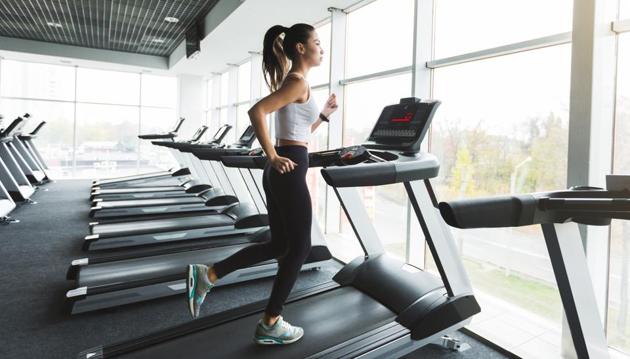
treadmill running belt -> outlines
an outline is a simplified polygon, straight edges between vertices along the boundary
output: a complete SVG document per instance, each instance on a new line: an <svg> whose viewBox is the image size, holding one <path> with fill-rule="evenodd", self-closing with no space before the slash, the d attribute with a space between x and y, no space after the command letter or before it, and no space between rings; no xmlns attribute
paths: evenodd
<svg viewBox="0 0 630 359"><path fill-rule="evenodd" d="M98 202L98 206L105 209L116 207L116 208L137 207L150 206L167 205L178 204L201 203L206 202L202 198L196 197L185 197L181 198L167 198L145 199L121 200L106 201Z"/></svg>
<svg viewBox="0 0 630 359"><path fill-rule="evenodd" d="M397 317L394 313L367 295L351 287L341 287L331 291L286 304L282 315L291 323L303 327L305 331L304 337L298 342L285 346L259 346L252 341L256 325L261 316L261 312L211 328L206 329L183 336L125 355L126 358L172 358L183 357L187 359L200 358L303 358L392 322Z"/></svg>
<svg viewBox="0 0 630 359"><path fill-rule="evenodd" d="M132 259L89 265L81 269L80 275L78 279L78 286L95 286L104 284L119 283L125 283L163 277L180 273L184 279L185 277L186 265L194 263L213 263L221 260L245 247L251 245L251 243L237 245L212 248L201 250L187 251L157 256Z"/></svg>
<svg viewBox="0 0 630 359"><path fill-rule="evenodd" d="M233 225L234 221L230 216L223 214L212 214L210 215L185 217L143 221L116 223L100 224L93 226L92 234L98 234L104 237L109 235L122 236L130 233L137 234L153 233L183 229L190 229Z"/></svg>
<svg viewBox="0 0 630 359"><path fill-rule="evenodd" d="M131 188L113 189L99 189L99 195L114 194L129 194L150 192L173 191L179 191L184 192L184 188L181 186L158 186L154 187Z"/></svg>

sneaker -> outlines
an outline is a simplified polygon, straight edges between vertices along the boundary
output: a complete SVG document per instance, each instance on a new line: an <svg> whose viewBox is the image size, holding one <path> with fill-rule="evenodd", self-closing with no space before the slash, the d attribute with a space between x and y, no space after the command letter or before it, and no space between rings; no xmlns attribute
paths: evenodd
<svg viewBox="0 0 630 359"><path fill-rule="evenodd" d="M208 279L207 275L208 267L202 264L192 264L188 265L186 286L189 310L193 318L197 318L199 315L200 308L208 292L212 289L213 285Z"/></svg>
<svg viewBox="0 0 630 359"><path fill-rule="evenodd" d="M280 317L273 326L269 327L262 322L262 320L259 321L256 330L254 340L257 344L264 345L284 345L293 343L301 339L304 334L304 330L300 327L290 325L288 322L284 321L282 317Z"/></svg>

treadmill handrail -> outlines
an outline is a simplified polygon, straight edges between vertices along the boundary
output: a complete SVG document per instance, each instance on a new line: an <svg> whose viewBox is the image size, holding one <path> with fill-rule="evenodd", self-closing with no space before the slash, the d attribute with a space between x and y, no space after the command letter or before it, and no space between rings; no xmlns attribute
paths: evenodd
<svg viewBox="0 0 630 359"><path fill-rule="evenodd" d="M11 133L20 123L24 121L23 118L19 117L18 117L12 121L0 134L0 137L8 137L12 135L12 133Z"/></svg>
<svg viewBox="0 0 630 359"><path fill-rule="evenodd" d="M449 225L459 228L487 228L521 226L548 223L563 223L567 221L573 221L581 223L591 220L601 220L600 223L589 223L593 224L606 225L611 218L622 219L627 219L630 214L630 191L617 191L595 190L582 191L578 190L566 190L516 195L487 197L443 202L439 203L439 209L444 219Z"/></svg>

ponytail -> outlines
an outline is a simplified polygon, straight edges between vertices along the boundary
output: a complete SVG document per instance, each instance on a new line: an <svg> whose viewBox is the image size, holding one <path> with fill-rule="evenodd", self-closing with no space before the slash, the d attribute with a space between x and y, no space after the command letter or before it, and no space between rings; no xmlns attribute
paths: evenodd
<svg viewBox="0 0 630 359"><path fill-rule="evenodd" d="M312 31L315 31L314 27L308 24L299 23L288 28L281 25L276 25L272 27L265 33L263 45L263 59L262 64L265 81L271 92L276 91L280 86L289 68L289 60L294 61L298 56L296 49L296 44L299 43L306 45ZM280 36L284 33L284 37Z"/></svg>
<svg viewBox="0 0 630 359"><path fill-rule="evenodd" d="M275 25L268 30L264 36L263 53L263 73L265 81L271 92L276 91L283 79L288 69L288 60L284 52L282 44L283 38L279 35L286 34L287 28L280 25Z"/></svg>

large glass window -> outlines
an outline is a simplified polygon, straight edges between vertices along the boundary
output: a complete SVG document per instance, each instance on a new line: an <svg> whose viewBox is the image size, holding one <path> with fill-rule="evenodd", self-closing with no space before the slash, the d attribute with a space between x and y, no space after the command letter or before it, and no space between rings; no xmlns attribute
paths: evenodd
<svg viewBox="0 0 630 359"><path fill-rule="evenodd" d="M610 254L608 312L608 337L609 345L630 354L630 221L613 221ZM614 160L613 173L626 175L630 173L630 159L627 154L630 153L630 144L628 140L630 136L630 70L627 65L630 60L630 34L624 34L619 37L617 93L615 124Z"/></svg>
<svg viewBox="0 0 630 359"><path fill-rule="evenodd" d="M34 63L30 63L8 60L3 60L1 65L0 82L1 95L7 97L16 97L29 98L74 101L75 71L74 67Z"/></svg>
<svg viewBox="0 0 630 359"><path fill-rule="evenodd" d="M137 136L139 124L139 108L127 106L84 104L78 103L76 116L77 122L76 177L83 178L98 178L101 172L106 172L112 175L125 175L137 172Z"/></svg>
<svg viewBox="0 0 630 359"><path fill-rule="evenodd" d="M77 73L77 101L82 102L109 103L113 104L136 105L140 105L140 75L137 73L121 72L83 68L78 68Z"/></svg>
<svg viewBox="0 0 630 359"><path fill-rule="evenodd" d="M178 164L169 149L151 144L151 141L145 140L140 140L139 172L146 172L176 167ZM141 109L140 122L140 133L146 134L155 133L161 133L172 130L177 122L176 110L172 109L144 107Z"/></svg>
<svg viewBox="0 0 630 359"><path fill-rule="evenodd" d="M320 40L320 45L324 52L323 58L320 66L315 67L311 69L308 76L308 80L311 86L328 83L329 79L330 67L330 49L331 31L331 27L330 23L329 23L317 28L316 31Z"/></svg>
<svg viewBox="0 0 630 359"><path fill-rule="evenodd" d="M470 1L447 0L436 1L435 38L435 58L441 58L503 45L564 32L571 31L572 21L572 0L563 0L547 1L543 0L517 1L488 0Z"/></svg>
<svg viewBox="0 0 630 359"><path fill-rule="evenodd" d="M229 88L229 71L224 72L226 73L221 74L220 81L221 81L220 98L220 106L224 106L228 104Z"/></svg>
<svg viewBox="0 0 630 359"><path fill-rule="evenodd" d="M48 174L53 178L62 178L72 176L73 137L74 133L73 125L74 121L74 103L27 100L7 99L0 99L1 113L5 116L3 124L7 124L18 116L28 112L33 115L26 129L28 131L42 121L46 121L46 125L41 130L34 141L36 146L49 168Z"/></svg>
<svg viewBox="0 0 630 359"><path fill-rule="evenodd" d="M247 62L239 66L238 73L238 102L247 101L250 99L251 79L251 62Z"/></svg>
<svg viewBox="0 0 630 359"><path fill-rule="evenodd" d="M409 97L411 93L411 73L346 85L345 94L345 106L343 130L343 146L364 143L384 106L399 102L400 98ZM389 185L374 187L362 187L358 189L362 198L366 210L374 225L385 248L389 253L404 259L405 255L406 229L405 223L407 216L407 198L403 185ZM340 235L351 242L356 243L355 235L346 217L342 215ZM358 255L362 253L355 247L353 255Z"/></svg>
<svg viewBox="0 0 630 359"><path fill-rule="evenodd" d="M176 77L71 67L6 60L2 60L0 66L2 70L0 85L0 111L8 120L28 112L34 118L25 130L33 129L42 119L48 123L38 135L37 142L39 150L50 168L49 173L52 178L86 177L97 178L135 173L139 170L152 170L175 166L173 157L156 147L143 142L139 148L138 133L157 133L171 130L176 119L177 81Z"/></svg>
<svg viewBox="0 0 630 359"><path fill-rule="evenodd" d="M351 77L412 65L413 35L414 2L410 0L378 0L348 14L346 71L346 77Z"/></svg>
<svg viewBox="0 0 630 359"><path fill-rule="evenodd" d="M434 73L434 98L443 101L432 123L431 150L441 160L440 177L433 182L440 200L566 188L570 70L570 46L564 45L438 69ZM452 230L483 312L474 318L471 327L474 331L507 349L525 357L554 357L560 354L561 303L542 234L539 226L501 229Z"/></svg>
<svg viewBox="0 0 630 359"><path fill-rule="evenodd" d="M250 124L250 119L248 113L250 106L249 104L245 104L237 106L237 112L236 127L234 131L237 138L241 135Z"/></svg>

